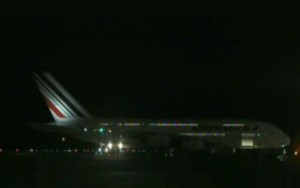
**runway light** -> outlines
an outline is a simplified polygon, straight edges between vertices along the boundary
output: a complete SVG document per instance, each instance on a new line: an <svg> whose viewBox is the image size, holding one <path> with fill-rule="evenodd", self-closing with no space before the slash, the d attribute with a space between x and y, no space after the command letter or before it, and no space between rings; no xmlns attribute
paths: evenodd
<svg viewBox="0 0 300 188"><path fill-rule="evenodd" d="M84 131L85 132L89 131L88 130L85 126Z"/></svg>
<svg viewBox="0 0 300 188"><path fill-rule="evenodd" d="M123 143L121 142L119 142L118 147L120 150L123 148Z"/></svg>
<svg viewBox="0 0 300 188"><path fill-rule="evenodd" d="M113 145L110 141L107 146L110 151L113 147Z"/></svg>
<svg viewBox="0 0 300 188"><path fill-rule="evenodd" d="M65 136L64 138L63 136L61 140L63 141L61 142L63 142L67 141L66 140Z"/></svg>
<svg viewBox="0 0 300 188"><path fill-rule="evenodd" d="M105 148L104 152L107 153L108 152L108 148Z"/></svg>
<svg viewBox="0 0 300 188"><path fill-rule="evenodd" d="M295 151L294 154L296 157L298 155L298 151Z"/></svg>
<svg viewBox="0 0 300 188"><path fill-rule="evenodd" d="M98 132L99 131L101 133L105 132L104 131L104 128L99 128Z"/></svg>

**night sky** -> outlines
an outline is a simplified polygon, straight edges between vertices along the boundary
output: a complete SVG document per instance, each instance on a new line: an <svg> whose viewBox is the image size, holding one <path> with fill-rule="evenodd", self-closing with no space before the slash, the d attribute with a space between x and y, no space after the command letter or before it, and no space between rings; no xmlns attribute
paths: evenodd
<svg viewBox="0 0 300 188"><path fill-rule="evenodd" d="M300 125L300 27L298 18L288 17L267 18L215 17L148 17L144 18L132 17L123 18L95 17L29 17L23 18L8 17L0 19L0 28L1 112L1 142L17 132L18 141L34 140L34 134L22 126L23 121L47 122L52 120L32 78L32 71L50 71L90 113L97 117L110 118L190 118L194 119L227 118L251 119L266 121L277 125L293 136Z"/></svg>

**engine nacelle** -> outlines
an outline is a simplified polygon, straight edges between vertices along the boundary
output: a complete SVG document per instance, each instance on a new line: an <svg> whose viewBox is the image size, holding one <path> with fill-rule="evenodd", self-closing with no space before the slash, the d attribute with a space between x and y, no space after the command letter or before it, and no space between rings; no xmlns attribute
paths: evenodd
<svg viewBox="0 0 300 188"><path fill-rule="evenodd" d="M185 140L181 142L181 147L185 149L196 150L204 149L205 145L203 141L204 140L198 139L187 139L189 140Z"/></svg>
<svg viewBox="0 0 300 188"><path fill-rule="evenodd" d="M169 137L164 135L152 135L154 136L149 136L147 139L147 144L153 147L169 147L171 143L171 141Z"/></svg>

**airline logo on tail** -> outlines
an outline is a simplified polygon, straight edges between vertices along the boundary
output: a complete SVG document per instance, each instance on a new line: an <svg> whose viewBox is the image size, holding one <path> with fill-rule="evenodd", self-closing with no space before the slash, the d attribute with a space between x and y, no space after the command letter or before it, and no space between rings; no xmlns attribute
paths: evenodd
<svg viewBox="0 0 300 188"><path fill-rule="evenodd" d="M66 91L51 74L47 73L38 74L34 73L34 77L40 91L43 95L46 101L46 103L55 121L59 123L62 122L70 121L75 120L81 118L87 118L91 117L89 113Z"/></svg>

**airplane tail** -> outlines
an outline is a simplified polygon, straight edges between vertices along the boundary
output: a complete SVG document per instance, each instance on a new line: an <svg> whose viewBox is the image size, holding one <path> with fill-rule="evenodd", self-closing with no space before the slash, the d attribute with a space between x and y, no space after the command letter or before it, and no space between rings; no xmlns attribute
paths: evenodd
<svg viewBox="0 0 300 188"><path fill-rule="evenodd" d="M70 94L66 91L52 75L48 73L44 73L40 74L34 73L34 77L40 91L43 95L45 99L47 105L56 123L62 123L74 120L76 120L84 118L90 118L91 116Z"/></svg>

